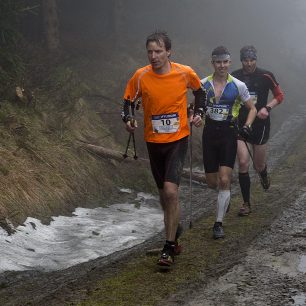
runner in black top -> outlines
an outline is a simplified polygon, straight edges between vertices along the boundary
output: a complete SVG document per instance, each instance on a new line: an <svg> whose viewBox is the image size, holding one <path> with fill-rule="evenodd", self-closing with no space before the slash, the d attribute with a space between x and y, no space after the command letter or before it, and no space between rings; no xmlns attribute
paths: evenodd
<svg viewBox="0 0 306 306"><path fill-rule="evenodd" d="M248 171L250 160L250 155L247 146L247 142L253 150L253 157L255 170L259 173L262 186L266 191L270 185L270 179L267 172L266 158L267 152L267 142L269 138L270 126L270 114L271 110L283 101L284 95L280 87L273 74L266 70L261 69L256 66L257 56L257 52L254 46L245 46L240 51L240 59L242 63L242 69L237 70L232 73L233 76L244 82L247 86L255 104L257 111L257 116L252 125L252 132L248 139L239 138L238 143L238 148L237 153L239 164L239 181L244 203L240 208L239 215L244 216L248 215L251 211L250 206L250 179ZM238 121L240 126L244 124L248 111L243 105L240 110ZM268 96L270 89L274 97L268 102Z"/></svg>

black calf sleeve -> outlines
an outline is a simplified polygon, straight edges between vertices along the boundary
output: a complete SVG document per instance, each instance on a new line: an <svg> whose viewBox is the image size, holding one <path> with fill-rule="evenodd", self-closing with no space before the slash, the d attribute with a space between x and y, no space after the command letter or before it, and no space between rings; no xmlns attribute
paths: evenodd
<svg viewBox="0 0 306 306"><path fill-rule="evenodd" d="M250 202L250 177L248 172L246 173L239 173L239 182L242 195L244 203L245 202L251 203Z"/></svg>
<svg viewBox="0 0 306 306"><path fill-rule="evenodd" d="M172 241L166 240L166 245L167 245L171 247L175 247L175 241Z"/></svg>
<svg viewBox="0 0 306 306"><path fill-rule="evenodd" d="M259 173L261 177L267 177L268 173L267 172L267 165L265 165L265 168Z"/></svg>

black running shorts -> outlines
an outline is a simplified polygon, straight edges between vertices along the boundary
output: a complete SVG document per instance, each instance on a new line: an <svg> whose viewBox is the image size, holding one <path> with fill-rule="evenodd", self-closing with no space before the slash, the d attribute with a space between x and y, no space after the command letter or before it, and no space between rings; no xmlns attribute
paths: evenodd
<svg viewBox="0 0 306 306"><path fill-rule="evenodd" d="M268 142L270 131L270 120L262 120L258 118L256 118L252 125L252 131L250 136L248 140L247 141L252 144L258 145L262 145Z"/></svg>
<svg viewBox="0 0 306 306"><path fill-rule="evenodd" d="M207 120L203 132L202 140L203 150L203 156L204 168L206 173L214 173L218 172L220 166L226 166L232 168L234 168L237 150L237 130L234 125L227 122L220 122L211 120Z"/></svg>
<svg viewBox="0 0 306 306"><path fill-rule="evenodd" d="M159 189L163 189L164 182L171 182L179 185L184 163L185 158L187 153L188 145L188 137L185 137L177 141L168 143L157 143L147 142L147 147L149 155L150 163L153 176L155 180L156 184Z"/></svg>
<svg viewBox="0 0 306 306"><path fill-rule="evenodd" d="M268 116L268 118L264 120L257 118L254 121L252 125L252 131L250 136L247 141L248 142L255 145L262 145L264 144L268 141L270 133L270 119ZM241 127L245 124L243 122L239 122L239 126ZM237 138L242 140L240 137Z"/></svg>

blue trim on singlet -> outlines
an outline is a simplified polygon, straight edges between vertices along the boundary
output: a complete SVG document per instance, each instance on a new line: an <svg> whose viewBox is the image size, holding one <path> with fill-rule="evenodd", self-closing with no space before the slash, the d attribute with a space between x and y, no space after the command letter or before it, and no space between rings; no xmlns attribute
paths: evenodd
<svg viewBox="0 0 306 306"><path fill-rule="evenodd" d="M206 91L207 95L207 106L209 107L215 104L221 105L225 105L229 107L229 114L225 122L232 122L236 120L238 116L240 107L242 102L241 97L239 90L240 81L237 83L234 78L228 73L227 83L223 91L219 101L216 100L213 83L213 74L201 80L202 86ZM207 110L206 115L210 118L209 113Z"/></svg>

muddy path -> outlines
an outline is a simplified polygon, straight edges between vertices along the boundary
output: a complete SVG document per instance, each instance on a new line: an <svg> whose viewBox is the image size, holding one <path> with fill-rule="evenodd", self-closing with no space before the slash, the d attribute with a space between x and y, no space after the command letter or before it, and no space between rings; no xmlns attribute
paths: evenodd
<svg viewBox="0 0 306 306"><path fill-rule="evenodd" d="M303 132L300 132L294 144L286 144L286 149L279 151L279 159L272 160L275 169L274 173L282 178L272 185L270 193L265 200L274 204L275 217L267 227L250 243L251 237L245 236L240 248L231 254L223 254L219 263L202 275L201 279L191 284L187 288L181 288L169 298L158 304L198 306L233 306L237 305L260 306L287 306L291 305L298 306L306 306L306 186L306 163L304 162L306 153L306 138ZM271 154L276 151L280 134L273 138Z"/></svg>
<svg viewBox="0 0 306 306"><path fill-rule="evenodd" d="M303 179L292 188L288 187L288 195L280 200L275 196L268 199L275 202L275 210L281 210L278 216L264 232L249 246L248 237L244 237L245 245L232 254L224 254L225 263L214 266L208 278L206 273L202 275L202 280L192 284L187 290L183 289L163 302L168 305L211 306L232 306L239 305L264 306L268 305L275 306L283 306L292 305L299 306L306 305L306 190L305 186L306 168L304 164L300 171L295 174ZM224 269L221 274L215 272L220 268ZM293 181L286 176L288 180L288 185Z"/></svg>
<svg viewBox="0 0 306 306"><path fill-rule="evenodd" d="M213 279L203 287L189 293L189 298L181 302L180 304L196 306L197 305L205 305L209 306L216 305L259 305L306 305L306 211L305 207L306 195L306 189L304 188L295 200L292 196L292 206L284 210L280 217L272 223L270 229L259 237L247 250L240 263L235 265L226 273L220 277Z"/></svg>
<svg viewBox="0 0 306 306"><path fill-rule="evenodd" d="M178 288L177 292L164 297L162 304L171 305L291 305L295 299L302 299L306 291L303 268L303 251L305 255L305 230L301 224L305 223L305 204L304 195L306 183L306 164L295 163L294 159L301 161L306 157L300 154L306 152L306 139L289 126L285 126L271 140L271 164L273 168L273 175L278 178L265 198L272 206L271 216L276 219L273 224L268 215L262 228L254 228L250 234L239 239L229 238L225 246L228 251L224 256L220 255L213 265L205 269L204 273L198 278ZM160 245L163 240L158 232L151 240L133 248L66 269L62 271L48 272L31 271L19 272L6 272L0 275L0 305L75 305L81 302L87 303L99 288L98 283L120 272L135 255ZM205 186L193 184L193 221L214 214L215 193L207 190ZM183 206L183 219L186 230L189 222L188 193L189 189L188 182L184 182L181 194ZM302 132L304 113L300 112L299 116L290 119L295 121L295 126ZM238 196L237 187L233 186L233 195ZM205 205L203 205L203 193L205 197ZM285 265L289 266L286 271Z"/></svg>

